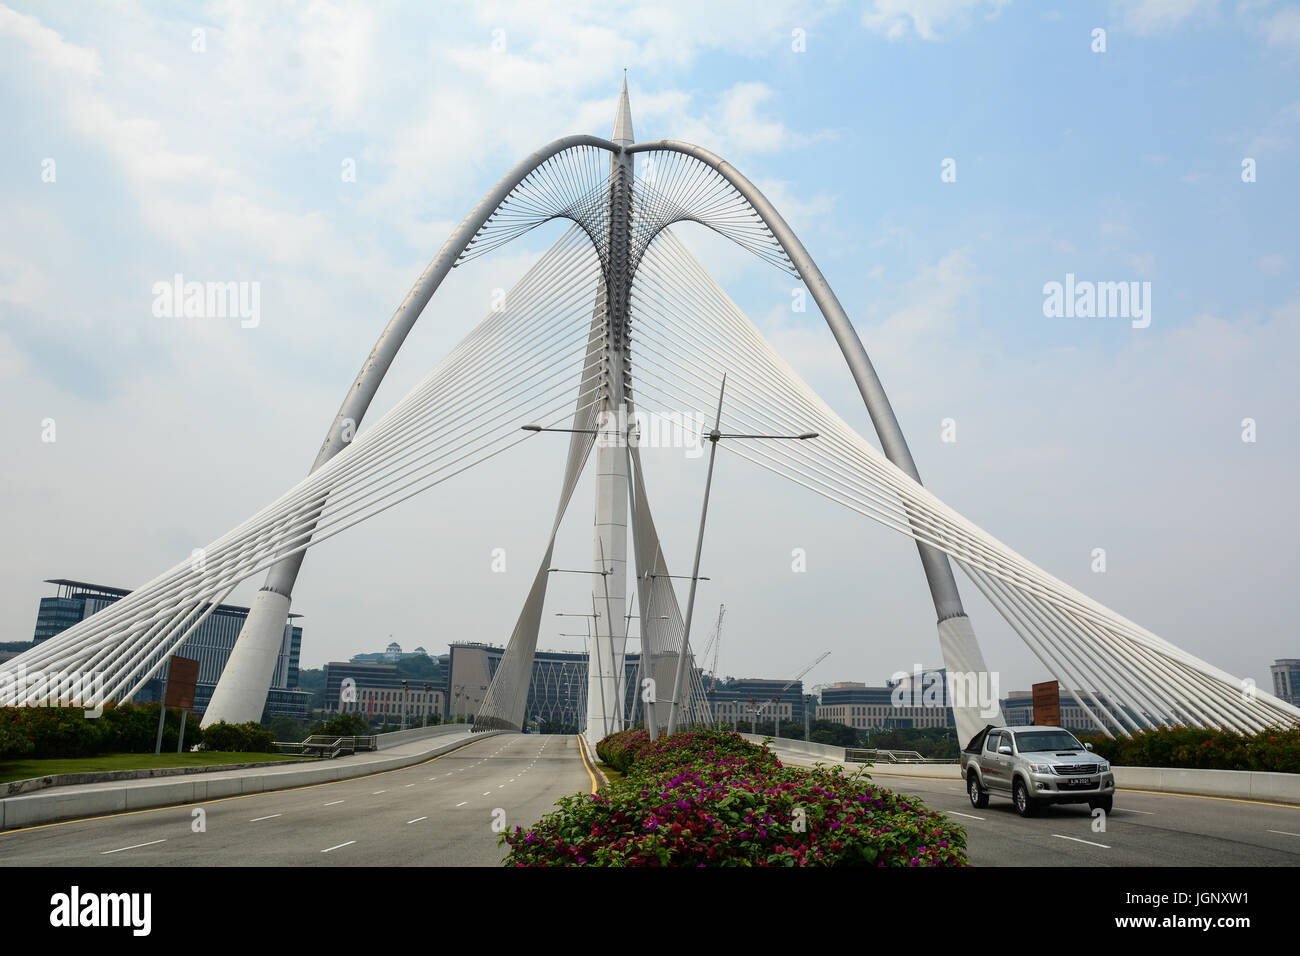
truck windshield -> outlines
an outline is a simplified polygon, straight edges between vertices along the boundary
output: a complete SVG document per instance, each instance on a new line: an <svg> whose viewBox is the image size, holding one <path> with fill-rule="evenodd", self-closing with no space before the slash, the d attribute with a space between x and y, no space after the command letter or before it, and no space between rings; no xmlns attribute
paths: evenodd
<svg viewBox="0 0 1300 956"><path fill-rule="evenodd" d="M1061 731L1043 731L1016 734L1016 743L1020 753L1072 750L1078 750L1083 749L1077 739L1067 732Z"/></svg>

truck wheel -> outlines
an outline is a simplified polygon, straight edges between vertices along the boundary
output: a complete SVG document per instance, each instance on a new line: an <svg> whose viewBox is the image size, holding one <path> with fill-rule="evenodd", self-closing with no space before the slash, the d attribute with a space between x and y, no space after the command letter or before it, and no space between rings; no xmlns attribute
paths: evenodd
<svg viewBox="0 0 1300 956"><path fill-rule="evenodd" d="M1028 790L1023 780L1016 778L1013 787L1013 798L1016 809L1019 815L1026 818L1034 816L1038 810L1037 801L1030 797Z"/></svg>
<svg viewBox="0 0 1300 956"><path fill-rule="evenodd" d="M968 796L973 807L977 809L982 809L987 808L989 801L989 796L987 791L982 788L979 782L978 775L972 770L968 776Z"/></svg>
<svg viewBox="0 0 1300 956"><path fill-rule="evenodd" d="M1108 815L1112 812L1113 806L1113 796L1105 796L1107 797L1089 800L1089 808L1094 811L1100 808Z"/></svg>

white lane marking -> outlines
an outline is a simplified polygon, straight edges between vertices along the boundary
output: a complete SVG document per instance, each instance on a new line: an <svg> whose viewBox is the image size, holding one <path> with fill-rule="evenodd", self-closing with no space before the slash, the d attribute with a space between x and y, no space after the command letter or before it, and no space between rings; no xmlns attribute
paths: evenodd
<svg viewBox="0 0 1300 956"><path fill-rule="evenodd" d="M490 795L491 791L487 791L482 794L483 795L485 796Z"/></svg>
<svg viewBox="0 0 1300 956"><path fill-rule="evenodd" d="M429 818L426 816L422 816L412 820L407 821L407 825L408 825L423 821Z"/></svg>
<svg viewBox="0 0 1300 956"><path fill-rule="evenodd" d="M1136 810L1128 808L1119 808L1119 812L1129 813L1133 813L1147 815L1155 815L1153 812L1147 811Z"/></svg>
<svg viewBox="0 0 1300 956"><path fill-rule="evenodd" d="M947 788L949 792L961 793L965 793L966 791L962 789L956 788Z"/></svg>
<svg viewBox="0 0 1300 956"><path fill-rule="evenodd" d="M414 784L408 784L404 786L407 788L409 788L414 786Z"/></svg>
<svg viewBox="0 0 1300 956"><path fill-rule="evenodd" d="M948 810L946 811L940 811L948 814L960 816L982 821L987 818L952 810Z"/></svg>
<svg viewBox="0 0 1300 956"><path fill-rule="evenodd" d="M455 806L459 807L463 806L467 804L467 801L459 803Z"/></svg>
<svg viewBox="0 0 1300 956"><path fill-rule="evenodd" d="M108 851L102 851L100 855L107 855L128 850L159 844L167 841L164 839L154 840L149 842L116 849Z"/></svg>
<svg viewBox="0 0 1300 956"><path fill-rule="evenodd" d="M319 852L323 853L327 853L337 849L345 847L357 843L353 840L328 848L324 849Z"/></svg>
<svg viewBox="0 0 1300 956"><path fill-rule="evenodd" d="M248 822L258 822L278 817L279 817L283 814L277 813L252 819Z"/></svg>
<svg viewBox="0 0 1300 956"><path fill-rule="evenodd" d="M1110 849L1110 846L1085 840L1079 838L1057 834L1051 834L1055 837L1085 844L1101 848Z"/></svg>
<svg viewBox="0 0 1300 956"><path fill-rule="evenodd" d="M500 785L499 785L497 789L502 789L504 786L504 784Z"/></svg>
<svg viewBox="0 0 1300 956"><path fill-rule="evenodd" d="M1268 830L1267 832L1284 835L1288 835L1298 837L1300 837L1300 833L1297 833L1286 831Z"/></svg>
<svg viewBox="0 0 1300 956"><path fill-rule="evenodd" d="M386 791L388 790L382 790L378 791L372 792L372 795L377 795L388 792Z"/></svg>
<svg viewBox="0 0 1300 956"><path fill-rule="evenodd" d="M330 806L340 804L346 801L343 800L337 800L324 804L324 806Z"/></svg>

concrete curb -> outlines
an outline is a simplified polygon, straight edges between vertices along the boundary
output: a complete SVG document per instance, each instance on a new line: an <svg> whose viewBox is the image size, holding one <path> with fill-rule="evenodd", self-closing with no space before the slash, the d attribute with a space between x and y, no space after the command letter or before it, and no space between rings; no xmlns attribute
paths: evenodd
<svg viewBox="0 0 1300 956"><path fill-rule="evenodd" d="M323 757L301 757L290 761L267 761L184 767L107 771L94 771L46 775L0 784L0 798L34 792L52 787L73 786L106 782L203 773L214 773L265 767L277 763L297 765L318 762ZM446 724L376 735L377 749L382 750L418 740L463 730L467 725Z"/></svg>
<svg viewBox="0 0 1300 956"><path fill-rule="evenodd" d="M297 788L362 777L415 765L456 750L502 731L486 731L467 739L439 745L425 751L350 764L343 758L333 761L311 761L312 766L289 770L246 774L207 780L202 774L190 775L196 778L137 786L127 786L88 790L63 789L0 799L0 831L70 820L88 818L129 811L200 803L247 794Z"/></svg>
<svg viewBox="0 0 1300 956"><path fill-rule="evenodd" d="M1115 766L1116 787L1122 790L1142 790L1296 805L1300 806L1300 774L1241 771L1164 768L1123 767Z"/></svg>
<svg viewBox="0 0 1300 956"><path fill-rule="evenodd" d="M582 759L586 768L595 780L596 792L609 786L609 779L599 766L599 761L595 754L589 749L583 736L579 733L577 736Z"/></svg>
<svg viewBox="0 0 1300 956"><path fill-rule="evenodd" d="M126 780L208 773L225 772L243 769L262 768L269 765L286 764L295 765L316 762L323 758L298 758L298 760L249 762L228 764L110 771L95 771L55 774L23 779L0 784L0 797L16 796L53 787L72 786Z"/></svg>

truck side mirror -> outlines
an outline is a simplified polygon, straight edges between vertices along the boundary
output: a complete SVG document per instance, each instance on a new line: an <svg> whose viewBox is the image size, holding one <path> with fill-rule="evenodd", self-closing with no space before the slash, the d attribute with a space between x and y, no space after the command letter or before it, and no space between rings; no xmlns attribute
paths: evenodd
<svg viewBox="0 0 1300 956"><path fill-rule="evenodd" d="M1012 755L1012 748L1007 745L1001 745L998 749L999 754L1008 756Z"/></svg>
<svg viewBox="0 0 1300 956"><path fill-rule="evenodd" d="M1089 751L1093 751L1093 746L1090 742L1085 742L1084 745L1085 749Z"/></svg>

